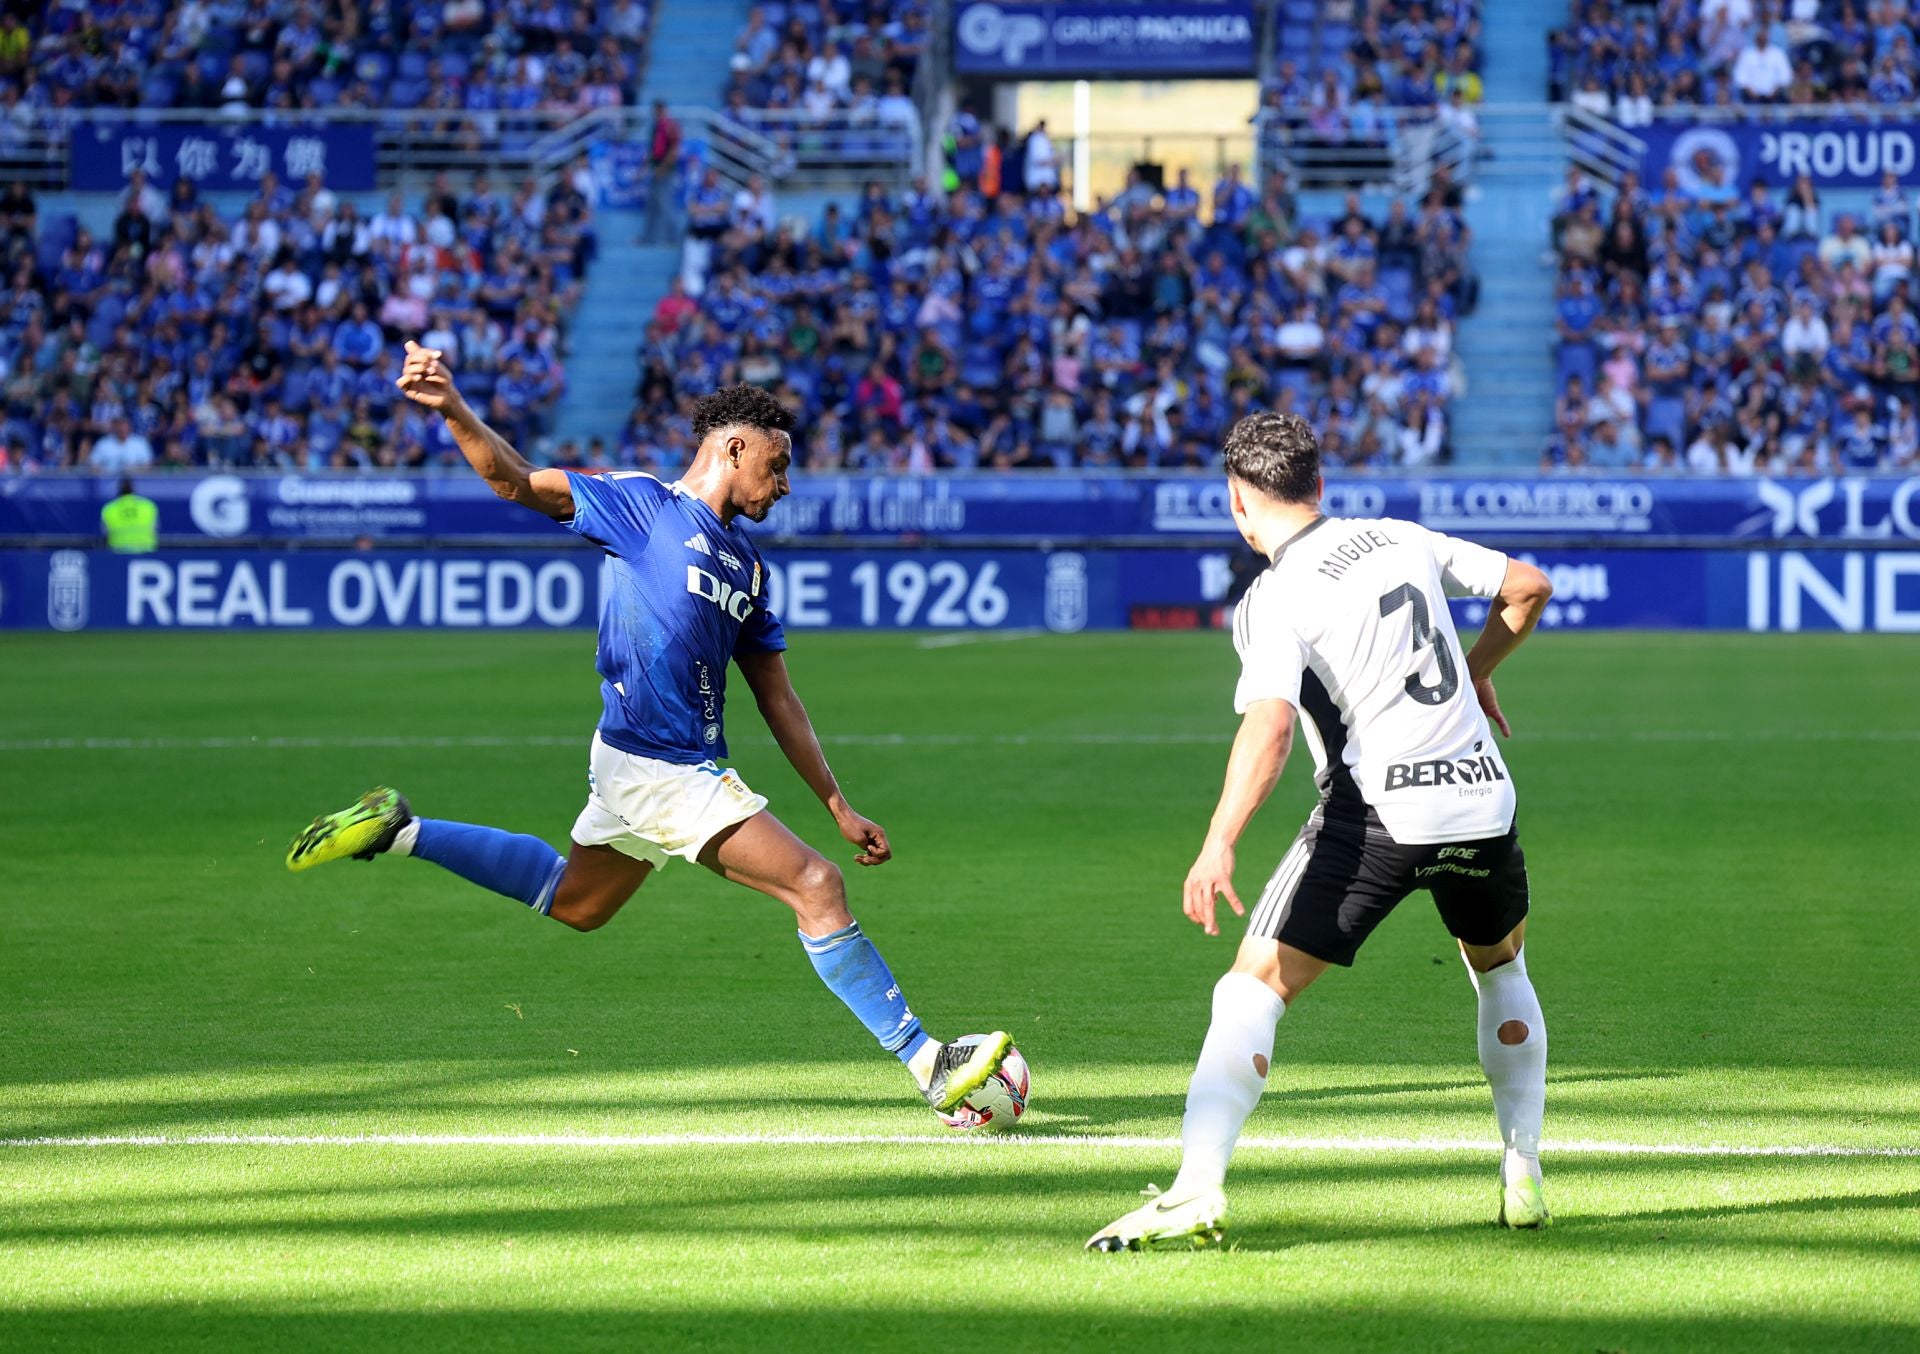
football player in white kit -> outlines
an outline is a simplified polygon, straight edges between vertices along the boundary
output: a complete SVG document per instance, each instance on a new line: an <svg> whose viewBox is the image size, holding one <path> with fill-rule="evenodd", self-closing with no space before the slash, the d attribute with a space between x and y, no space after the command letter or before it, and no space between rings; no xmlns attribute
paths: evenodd
<svg viewBox="0 0 1920 1354"><path fill-rule="evenodd" d="M1223 1183L1233 1146L1265 1087L1278 1018L1329 965L1349 966L1368 935L1410 891L1428 889L1461 951L1478 998L1478 1042L1502 1140L1500 1222L1521 1229L1547 1225L1538 1157L1545 1092L1546 1031L1522 952L1529 883L1514 827L1515 791L1488 724L1510 733L1490 677L1530 633L1552 592L1538 568L1399 519L1328 519L1318 507L1322 489L1317 442L1309 424L1298 416L1259 412L1236 423L1224 445L1232 512L1242 536L1270 562L1234 614L1235 643L1243 665L1234 704L1243 718L1207 836L1184 885L1184 912L1209 934L1217 934L1216 895L1246 915L1233 883L1235 843L1276 783L1290 752L1296 717L1315 762L1321 799L1256 902L1232 969L1214 987L1212 1020L1189 1089L1183 1126L1183 1160L1174 1185L1090 1238L1089 1250L1194 1247L1221 1240L1226 1213ZM1445 599L1468 595L1490 599L1488 622L1470 652L1462 653Z"/></svg>

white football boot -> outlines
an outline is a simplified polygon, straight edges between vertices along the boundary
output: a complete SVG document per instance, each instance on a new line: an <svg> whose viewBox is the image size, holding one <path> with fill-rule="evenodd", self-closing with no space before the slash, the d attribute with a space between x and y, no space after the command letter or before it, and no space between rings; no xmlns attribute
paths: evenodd
<svg viewBox="0 0 1920 1354"><path fill-rule="evenodd" d="M1150 1184L1144 1192L1149 1201L1110 1224L1087 1241L1086 1250L1107 1252L1172 1249L1192 1250L1222 1243L1228 1206L1223 1191L1216 1187L1182 1195L1163 1193Z"/></svg>

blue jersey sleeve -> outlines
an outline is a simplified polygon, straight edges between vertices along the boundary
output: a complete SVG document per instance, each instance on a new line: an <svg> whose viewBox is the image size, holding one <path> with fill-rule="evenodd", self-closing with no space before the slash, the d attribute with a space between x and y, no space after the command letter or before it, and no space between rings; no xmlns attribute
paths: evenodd
<svg viewBox="0 0 1920 1354"><path fill-rule="evenodd" d="M782 625L772 611L764 605L756 604L750 611L739 632L734 651L736 655L783 651L787 648Z"/></svg>
<svg viewBox="0 0 1920 1354"><path fill-rule="evenodd" d="M657 479L641 472L590 475L567 471L575 512L566 525L582 536L625 558L642 550L660 504L671 496L671 490Z"/></svg>
<svg viewBox="0 0 1920 1354"><path fill-rule="evenodd" d="M763 558L755 547L753 557L755 592L752 606L740 629L734 648L734 655L783 651L787 648L783 627L768 603L769 594L766 584L768 572Z"/></svg>

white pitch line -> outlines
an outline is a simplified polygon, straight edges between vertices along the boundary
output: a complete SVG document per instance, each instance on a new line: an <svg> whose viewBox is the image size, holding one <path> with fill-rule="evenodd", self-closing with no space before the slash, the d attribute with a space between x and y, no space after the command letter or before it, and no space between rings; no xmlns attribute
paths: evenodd
<svg viewBox="0 0 1920 1354"><path fill-rule="evenodd" d="M566 734L333 736L69 737L0 740L0 752L387 749L585 748L591 737L590 730ZM1191 733L1149 733L1139 732L997 734L944 733L830 733L821 735L822 743L846 746L899 747L975 746L1224 746L1232 741L1231 731ZM1853 731L1788 730L1766 731L1666 730L1523 732L1516 741L1522 744L1585 743L1920 743L1920 728ZM770 746L774 740L762 734L735 741Z"/></svg>
<svg viewBox="0 0 1920 1354"><path fill-rule="evenodd" d="M916 643L916 647L923 650L935 650L984 643L998 643L1028 639L1047 633L1039 628L1016 628L1006 630L984 631L966 631L921 637Z"/></svg>
<svg viewBox="0 0 1920 1354"><path fill-rule="evenodd" d="M1032 1133L927 1135L771 1133L767 1134L691 1133L650 1134L500 1133L237 1134L140 1134L0 1139L0 1148L233 1147L444 1147L667 1148L694 1146L800 1146L1007 1147L1023 1150L1179 1150L1181 1140L1171 1137ZM1586 1140L1546 1143L1545 1150L1551 1155L1628 1155L1721 1158L1920 1158L1920 1147L1804 1145L1655 1144ZM1486 1154L1499 1150L1492 1140L1377 1137L1252 1137L1241 1138L1239 1149L1312 1152Z"/></svg>

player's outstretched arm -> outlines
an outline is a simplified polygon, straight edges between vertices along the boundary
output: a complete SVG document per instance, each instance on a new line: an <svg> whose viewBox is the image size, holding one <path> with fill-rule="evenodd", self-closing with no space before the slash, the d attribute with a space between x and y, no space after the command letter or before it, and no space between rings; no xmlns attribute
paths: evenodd
<svg viewBox="0 0 1920 1354"><path fill-rule="evenodd" d="M782 651L737 654L735 660L754 695L758 707L783 754L833 816L843 837L860 849L855 862L867 867L884 863L893 855L884 828L856 812L847 802L829 766L806 711L792 684Z"/></svg>
<svg viewBox="0 0 1920 1354"><path fill-rule="evenodd" d="M465 401L454 382L443 353L408 340L403 371L396 385L407 398L442 415L464 456L497 495L562 521L572 518L574 509L571 486L563 470L533 468L505 438L489 427Z"/></svg>
<svg viewBox="0 0 1920 1354"><path fill-rule="evenodd" d="M1495 598L1484 627L1466 660L1477 698L1484 712L1504 736L1511 736L1510 725L1500 708L1491 672L1523 642L1533 630L1552 595L1552 586L1546 575L1535 566L1510 558L1500 591Z"/></svg>
<svg viewBox="0 0 1920 1354"><path fill-rule="evenodd" d="M1236 842L1278 781L1290 752L1295 716L1293 704L1281 699L1256 701L1247 708L1231 751L1224 786L1205 841L1184 885L1183 906L1186 915L1210 935L1219 935L1216 913L1216 897L1224 896L1237 916L1246 912L1232 884Z"/></svg>

